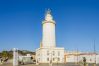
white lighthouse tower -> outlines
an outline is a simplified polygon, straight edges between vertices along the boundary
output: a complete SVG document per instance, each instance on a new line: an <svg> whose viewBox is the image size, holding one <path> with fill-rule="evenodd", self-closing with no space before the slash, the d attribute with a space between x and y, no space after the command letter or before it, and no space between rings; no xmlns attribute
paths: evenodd
<svg viewBox="0 0 99 66"><path fill-rule="evenodd" d="M42 43L42 47L51 48L52 48L56 47L55 34L55 20L54 22L53 18L51 14L51 11L48 9L47 13L46 11L45 19L42 23L43 28L43 32Z"/></svg>
<svg viewBox="0 0 99 66"><path fill-rule="evenodd" d="M36 49L36 63L57 63L58 62L59 63L63 63L64 61L64 48L60 47L56 47L56 43L55 32L55 24L56 24L54 20L53 19L52 14L51 16L51 11L48 9L45 15L45 18L43 22L42 23L43 30L41 43L40 44L40 48Z"/></svg>

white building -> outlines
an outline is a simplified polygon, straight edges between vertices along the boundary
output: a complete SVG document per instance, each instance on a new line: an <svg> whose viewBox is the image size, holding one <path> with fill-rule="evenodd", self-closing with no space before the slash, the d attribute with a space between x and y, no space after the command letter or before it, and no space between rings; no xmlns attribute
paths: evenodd
<svg viewBox="0 0 99 66"><path fill-rule="evenodd" d="M19 55L18 60L20 63L21 64L28 64L33 63L33 60L30 58L33 57L29 54L28 54L25 56Z"/></svg>
<svg viewBox="0 0 99 66"><path fill-rule="evenodd" d="M64 61L64 48L58 47L56 47L56 43L55 32L55 24L56 24L54 20L53 19L52 14L51 16L51 12L52 11L48 10L45 16L45 19L42 23L43 29L43 33L42 40L40 46L41 47L36 50L36 59L37 63L52 63L50 62L55 63L59 62L57 63L63 63Z"/></svg>
<svg viewBox="0 0 99 66"><path fill-rule="evenodd" d="M89 52L87 53L88 52L83 53L85 52L66 52L65 55L65 61L66 63L70 62L75 63L83 62L83 58L85 57L86 58L86 62L89 63L95 63L99 64L99 54L97 54Z"/></svg>
<svg viewBox="0 0 99 66"><path fill-rule="evenodd" d="M65 63L70 62L74 63L83 62L83 57L87 58L86 59L86 62L89 63L99 63L99 55L98 53L95 57L95 54L91 53L87 53L79 52L75 51L77 52L64 52L64 48L60 47L56 47L56 43L55 32L55 26L56 24L54 20L53 19L52 14L51 16L51 12L52 11L48 10L45 16L45 18L43 22L42 21L43 32L42 36L42 40L40 44L40 48L36 49L36 62L39 63L52 63L50 62L55 63Z"/></svg>

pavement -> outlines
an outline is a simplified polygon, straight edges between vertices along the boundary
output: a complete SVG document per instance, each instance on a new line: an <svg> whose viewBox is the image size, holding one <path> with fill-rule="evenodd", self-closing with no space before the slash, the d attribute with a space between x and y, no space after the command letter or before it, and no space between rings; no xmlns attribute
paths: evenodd
<svg viewBox="0 0 99 66"><path fill-rule="evenodd" d="M82 65L70 63L67 63L65 64L54 64L51 66L84 66ZM49 64L41 64L37 65L33 64L27 64L23 65L18 65L21 66L49 66ZM14 66L10 63L3 63L5 64L0 64L0 66ZM89 66L93 66L93 64L88 64L90 65L86 65ZM98 66L99 66L99 64L95 65Z"/></svg>

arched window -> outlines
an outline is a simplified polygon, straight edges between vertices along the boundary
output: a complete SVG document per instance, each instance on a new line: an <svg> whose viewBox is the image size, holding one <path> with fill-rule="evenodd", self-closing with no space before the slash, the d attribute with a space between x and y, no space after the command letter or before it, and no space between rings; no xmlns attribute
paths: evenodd
<svg viewBox="0 0 99 66"><path fill-rule="evenodd" d="M55 51L53 51L53 57L55 55Z"/></svg>
<svg viewBox="0 0 99 66"><path fill-rule="evenodd" d="M53 58L53 61L55 61L55 58Z"/></svg>
<svg viewBox="0 0 99 66"><path fill-rule="evenodd" d="M47 58L47 61L49 61L49 58Z"/></svg>
<svg viewBox="0 0 99 66"><path fill-rule="evenodd" d="M58 58L58 61L60 61L60 58Z"/></svg>

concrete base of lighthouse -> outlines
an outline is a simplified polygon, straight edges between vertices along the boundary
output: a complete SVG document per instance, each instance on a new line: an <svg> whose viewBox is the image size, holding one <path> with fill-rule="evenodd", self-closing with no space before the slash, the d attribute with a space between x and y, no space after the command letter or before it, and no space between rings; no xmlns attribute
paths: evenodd
<svg viewBox="0 0 99 66"><path fill-rule="evenodd" d="M58 47L54 48L38 48L36 51L36 62L39 63L64 63L64 48L61 48Z"/></svg>

